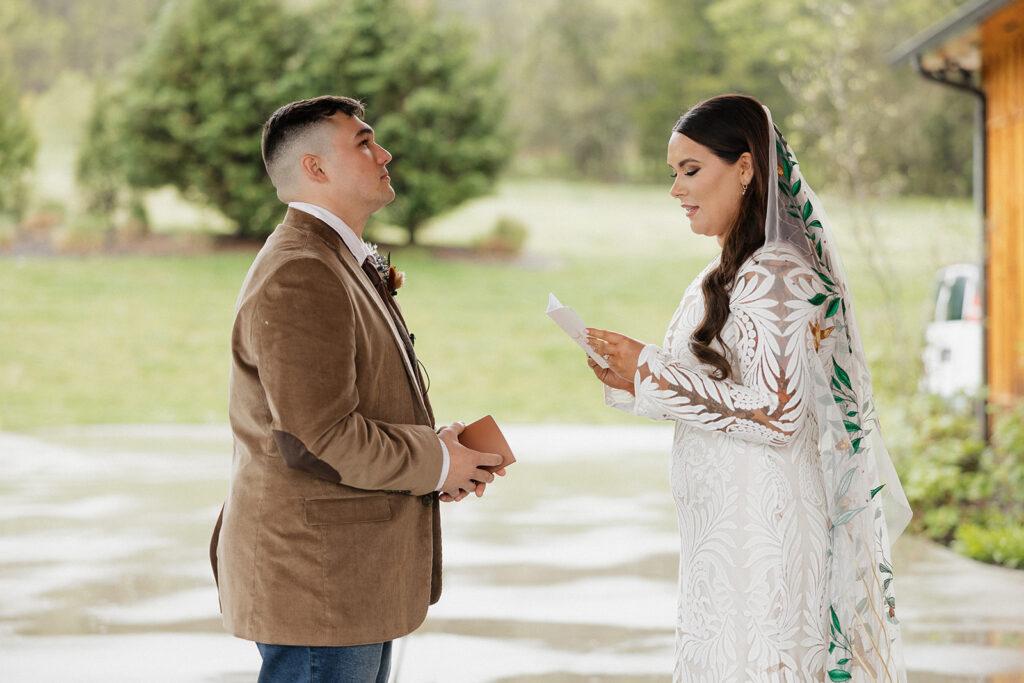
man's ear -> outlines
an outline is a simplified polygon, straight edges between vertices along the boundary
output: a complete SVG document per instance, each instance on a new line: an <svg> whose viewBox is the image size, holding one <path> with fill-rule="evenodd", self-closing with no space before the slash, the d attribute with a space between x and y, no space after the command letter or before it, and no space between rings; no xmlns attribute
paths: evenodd
<svg viewBox="0 0 1024 683"><path fill-rule="evenodd" d="M321 157L316 155L307 153L302 156L300 160L300 167L305 178L310 181L318 183L322 183L328 180Z"/></svg>

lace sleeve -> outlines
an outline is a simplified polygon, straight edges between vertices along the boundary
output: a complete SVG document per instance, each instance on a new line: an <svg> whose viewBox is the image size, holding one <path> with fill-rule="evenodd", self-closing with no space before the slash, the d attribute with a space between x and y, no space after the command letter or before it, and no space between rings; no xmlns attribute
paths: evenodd
<svg viewBox="0 0 1024 683"><path fill-rule="evenodd" d="M717 381L696 368L684 364L659 347L649 344L641 352L634 382L635 396L634 413L651 418L679 421L707 430L724 432L749 441L779 445L788 444L801 426L811 399L809 360L814 352L815 336L813 332L817 309L810 301L821 288L813 272L784 256L763 255L747 263L739 274L730 298L731 313L739 333L732 351L738 362L741 376Z"/></svg>
<svg viewBox="0 0 1024 683"><path fill-rule="evenodd" d="M619 389L613 389L604 385L604 396L606 405L629 414L635 414L636 402L634 396L630 392Z"/></svg>

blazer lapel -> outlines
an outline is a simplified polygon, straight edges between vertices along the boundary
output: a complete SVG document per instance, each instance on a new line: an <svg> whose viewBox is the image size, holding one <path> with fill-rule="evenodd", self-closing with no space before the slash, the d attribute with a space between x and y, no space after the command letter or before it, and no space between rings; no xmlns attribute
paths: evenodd
<svg viewBox="0 0 1024 683"><path fill-rule="evenodd" d="M285 224L312 231L322 239L336 254L339 260L347 269L351 278L355 281L370 301L389 328L394 342L404 363L408 380L415 393L425 416L430 416L422 391L416 378L416 374L401 337L392 317L380 295L369 281L361 266L333 228L314 217L298 210L289 208L284 220Z"/></svg>

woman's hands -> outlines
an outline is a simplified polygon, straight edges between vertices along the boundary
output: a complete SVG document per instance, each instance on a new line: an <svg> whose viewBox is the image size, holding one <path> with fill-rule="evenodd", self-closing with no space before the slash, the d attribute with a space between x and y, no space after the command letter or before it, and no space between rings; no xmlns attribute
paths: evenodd
<svg viewBox="0 0 1024 683"><path fill-rule="evenodd" d="M633 393L634 384L633 379L636 373L640 353L645 343L615 332L593 328L587 328L589 345L608 362L609 368L602 368L594 361L588 357L588 364L598 379L611 388L625 390Z"/></svg>

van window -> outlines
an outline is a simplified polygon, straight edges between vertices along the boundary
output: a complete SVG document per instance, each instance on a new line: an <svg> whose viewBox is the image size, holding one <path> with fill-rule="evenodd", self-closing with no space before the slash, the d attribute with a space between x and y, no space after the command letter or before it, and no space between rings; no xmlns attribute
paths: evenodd
<svg viewBox="0 0 1024 683"><path fill-rule="evenodd" d="M967 285L967 278L962 276L956 278L950 288L947 308L946 321L962 320L963 316L963 308L965 293Z"/></svg>

